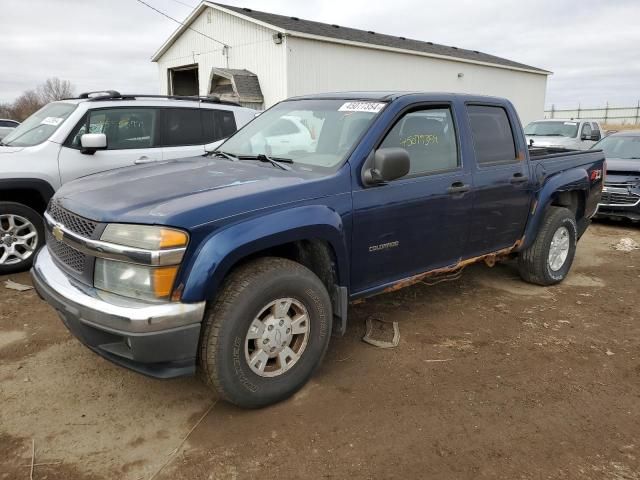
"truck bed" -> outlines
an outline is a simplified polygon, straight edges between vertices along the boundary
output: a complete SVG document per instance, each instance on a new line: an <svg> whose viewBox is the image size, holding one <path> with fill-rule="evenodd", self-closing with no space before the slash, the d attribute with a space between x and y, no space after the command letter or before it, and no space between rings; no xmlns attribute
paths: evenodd
<svg viewBox="0 0 640 480"><path fill-rule="evenodd" d="M604 154L602 150L575 150L556 147L529 147L529 154L532 167L537 173L540 172L540 163L544 172L542 180L547 177L556 173L578 167L583 167L587 168L598 162L604 161Z"/></svg>

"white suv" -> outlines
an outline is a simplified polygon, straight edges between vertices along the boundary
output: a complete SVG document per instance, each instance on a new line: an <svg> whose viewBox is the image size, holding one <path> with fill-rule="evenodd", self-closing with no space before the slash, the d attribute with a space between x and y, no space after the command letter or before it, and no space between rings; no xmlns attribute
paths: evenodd
<svg viewBox="0 0 640 480"><path fill-rule="evenodd" d="M68 181L90 174L137 164L197 156L211 150L224 139L255 117L257 111L211 97L172 97L148 95L123 95L114 91L84 93L78 98L50 103L28 118L0 142L0 275L30 268L34 252L45 242L41 216L55 190Z"/></svg>

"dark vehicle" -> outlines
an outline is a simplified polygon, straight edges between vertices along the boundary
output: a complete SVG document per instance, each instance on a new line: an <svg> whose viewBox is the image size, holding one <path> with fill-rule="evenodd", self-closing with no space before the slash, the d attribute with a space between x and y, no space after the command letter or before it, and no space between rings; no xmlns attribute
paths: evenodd
<svg viewBox="0 0 640 480"><path fill-rule="evenodd" d="M585 231L600 199L604 158L602 152L537 149L530 155L515 109L506 99L448 94L356 92L307 96L283 101L250 122L209 156L111 171L65 184L52 200L46 214L47 247L39 252L31 273L38 293L58 310L66 326L93 351L122 366L162 379L198 372L224 399L244 407L259 407L285 399L303 386L320 364L332 336L345 333L349 302L409 285L428 277L455 273L469 263L517 257L521 276L529 282L547 286L564 280L571 266L578 240ZM282 118L294 118L313 132L305 149L280 142ZM271 147L278 144L277 158Z"/></svg>
<svg viewBox="0 0 640 480"><path fill-rule="evenodd" d="M602 149L606 158L606 176L601 201L598 212L598 217L625 218L635 221L640 220L640 131L622 131L611 135L594 145L593 149Z"/></svg>

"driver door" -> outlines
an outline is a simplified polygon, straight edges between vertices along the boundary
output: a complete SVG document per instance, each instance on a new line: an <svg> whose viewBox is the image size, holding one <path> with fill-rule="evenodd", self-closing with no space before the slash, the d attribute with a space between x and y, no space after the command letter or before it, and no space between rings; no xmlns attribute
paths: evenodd
<svg viewBox="0 0 640 480"><path fill-rule="evenodd" d="M162 160L162 148L158 147L159 129L159 110L152 107L143 108L137 107L119 107L90 110L74 129L60 151L58 160L62 183L91 174L137 164ZM80 140L83 133L104 133L107 138L107 148L91 154L82 154Z"/></svg>

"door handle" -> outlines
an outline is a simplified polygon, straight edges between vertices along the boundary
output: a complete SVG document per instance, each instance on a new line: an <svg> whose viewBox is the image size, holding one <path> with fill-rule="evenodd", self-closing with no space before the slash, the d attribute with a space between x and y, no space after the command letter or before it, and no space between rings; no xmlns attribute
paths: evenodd
<svg viewBox="0 0 640 480"><path fill-rule="evenodd" d="M526 182L529 180L528 176L524 175L523 174L518 172L513 175L510 181L510 183L515 184Z"/></svg>
<svg viewBox="0 0 640 480"><path fill-rule="evenodd" d="M133 163L138 164L144 164L153 162L154 160L144 155L140 157Z"/></svg>
<svg viewBox="0 0 640 480"><path fill-rule="evenodd" d="M464 184L461 182L454 182L446 191L450 194L460 194L465 193L470 191L470 185L466 184Z"/></svg>

